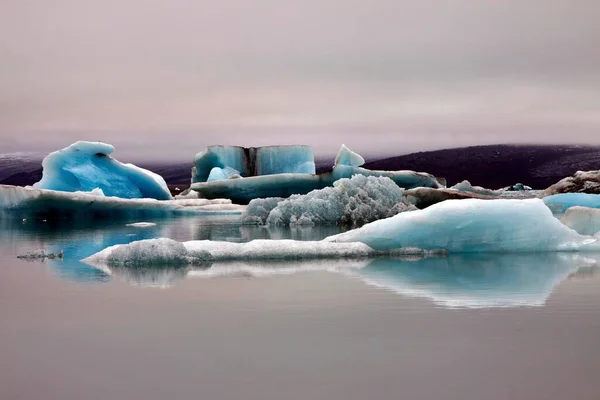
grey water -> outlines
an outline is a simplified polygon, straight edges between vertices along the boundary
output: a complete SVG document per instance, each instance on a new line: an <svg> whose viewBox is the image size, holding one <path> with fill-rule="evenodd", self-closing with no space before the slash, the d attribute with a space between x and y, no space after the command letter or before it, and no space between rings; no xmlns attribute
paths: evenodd
<svg viewBox="0 0 600 400"><path fill-rule="evenodd" d="M197 217L155 221L157 226L145 228L127 227L124 222L109 222L92 227L63 224L1 223L0 233L0 399L384 399L599 399L600 387L600 254L503 254L455 255L444 257L284 263L220 263L200 268L98 269L78 261L108 246L147 238L168 237L178 240L206 240L246 241L256 239L317 240L340 231L337 227L271 229L241 226L231 217ZM56 252L64 249L64 259L26 261L16 256L37 249Z"/></svg>

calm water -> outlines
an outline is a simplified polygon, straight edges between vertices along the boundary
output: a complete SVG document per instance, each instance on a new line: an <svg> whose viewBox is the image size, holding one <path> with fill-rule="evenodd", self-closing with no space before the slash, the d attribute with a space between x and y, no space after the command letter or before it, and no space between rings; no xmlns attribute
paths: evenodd
<svg viewBox="0 0 600 400"><path fill-rule="evenodd" d="M69 226L1 225L0 234L0 399L389 399L599 399L600 386L600 256L567 254L487 255L402 260L387 259L353 262L317 261L304 263L216 264L206 269L117 270L103 271L77 261L107 246L152 237L246 241L255 238L314 240L337 232L336 228L306 229L273 229L241 227L229 218L203 218L166 220L151 228L125 227L124 223L108 224L93 230ZM65 259L34 263L16 259L16 255L40 248L53 251L64 249Z"/></svg>

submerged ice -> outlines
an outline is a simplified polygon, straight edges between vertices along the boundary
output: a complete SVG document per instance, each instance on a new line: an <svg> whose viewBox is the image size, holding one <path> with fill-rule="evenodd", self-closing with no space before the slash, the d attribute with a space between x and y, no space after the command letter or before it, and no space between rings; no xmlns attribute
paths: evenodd
<svg viewBox="0 0 600 400"><path fill-rule="evenodd" d="M97 189L101 190L104 195L130 199L137 198L151 198L161 200L171 199L171 195L166 183L162 177L154 173L131 164L124 164L112 158L110 154L114 152L114 147L106 143L79 141L61 150L49 154L42 162L43 170L42 179L34 185L35 188L68 192L82 191L87 192Z"/></svg>

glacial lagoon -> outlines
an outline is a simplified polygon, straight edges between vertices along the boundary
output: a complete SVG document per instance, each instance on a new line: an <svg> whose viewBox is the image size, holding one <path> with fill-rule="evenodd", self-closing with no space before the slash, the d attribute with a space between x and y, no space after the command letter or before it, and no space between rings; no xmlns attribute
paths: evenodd
<svg viewBox="0 0 600 400"><path fill-rule="evenodd" d="M222 262L198 266L150 268L98 268L79 261L109 246L164 236L178 241L201 240L244 242L256 239L319 240L342 231L337 226L275 227L241 226L235 216L200 216L155 220L156 225L126 226L136 221L107 222L93 228L65 223L0 221L0 398L87 398L146 398L343 399L358 398L463 399L467 398L596 399L600 389L597 373L600 369L600 255L593 253L460 254L426 257L418 256L353 260ZM24 260L16 256L39 249L64 253L64 258Z"/></svg>

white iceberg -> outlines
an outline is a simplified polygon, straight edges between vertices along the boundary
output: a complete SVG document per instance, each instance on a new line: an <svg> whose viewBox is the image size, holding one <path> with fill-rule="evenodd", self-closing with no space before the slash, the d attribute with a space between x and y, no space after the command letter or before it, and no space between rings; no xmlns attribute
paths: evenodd
<svg viewBox="0 0 600 400"><path fill-rule="evenodd" d="M111 246L81 261L92 265L125 266L155 266L200 265L220 261L263 260L292 260L315 259L364 258L375 256L378 252L361 243L332 243L321 241L265 240L256 240L245 243L223 242L206 240L181 242L166 238L160 238L137 241L124 245Z"/></svg>
<svg viewBox="0 0 600 400"><path fill-rule="evenodd" d="M576 206L567 209L566 213L561 218L561 223L583 235L597 235L600 231L600 208L592 208Z"/></svg>
<svg viewBox="0 0 600 400"><path fill-rule="evenodd" d="M491 200L465 199L444 201L422 210L402 213L390 218L373 222L355 230L329 237L325 241L341 243L361 242L376 250L387 250L405 248L418 248L426 250L445 250L452 253L475 252L511 252L600 250L600 243L594 238L581 235L565 226L556 219L540 199L512 200L503 199Z"/></svg>
<svg viewBox="0 0 600 400"><path fill-rule="evenodd" d="M66 218L70 220L92 218L128 218L163 217L185 215L241 214L245 210L245 206L236 205L227 199L182 199L161 201L154 199L127 199L102 196L97 192L67 192L29 188L6 185L0 185L0 218L9 219L43 219Z"/></svg>
<svg viewBox="0 0 600 400"><path fill-rule="evenodd" d="M459 183L458 183L450 188L459 191L466 192L470 192L486 196L497 196L501 194L502 190L493 190L484 188L480 186L472 186L468 180L465 180Z"/></svg>
<svg viewBox="0 0 600 400"><path fill-rule="evenodd" d="M140 228L144 228L153 227L157 225L156 223L150 222L135 222L137 223L132 223L126 224L126 226Z"/></svg>
<svg viewBox="0 0 600 400"><path fill-rule="evenodd" d="M331 225L360 226L373 221L395 215L400 212L417 209L413 205L403 202L403 189L399 188L391 179L384 177L367 177L360 175L356 175L350 179L344 178L334 182L332 187L312 191L305 195L294 195L286 199L277 198L251 200L242 218L244 223L275 225Z"/></svg>
<svg viewBox="0 0 600 400"><path fill-rule="evenodd" d="M359 154L351 150L343 144L342 145L336 156L335 160L334 165L345 165L355 167L360 167L365 163L365 159Z"/></svg>
<svg viewBox="0 0 600 400"><path fill-rule="evenodd" d="M79 141L63 149L52 153L45 157L42 163L43 169L42 179L34 185L35 188L68 192L82 191L86 192L98 189L102 191L104 195L130 199L135 198L151 198L161 200L167 200L172 198L166 183L162 177L154 173L131 164L124 164L109 156L114 152L114 146L101 142L93 142Z"/></svg>

